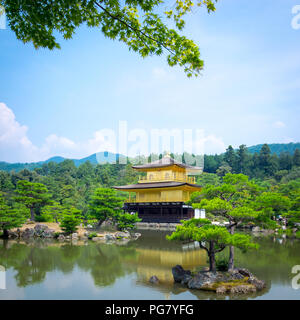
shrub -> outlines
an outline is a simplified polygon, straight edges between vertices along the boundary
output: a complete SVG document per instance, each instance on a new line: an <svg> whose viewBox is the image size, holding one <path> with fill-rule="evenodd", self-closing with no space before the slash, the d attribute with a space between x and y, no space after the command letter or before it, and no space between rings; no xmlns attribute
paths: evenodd
<svg viewBox="0 0 300 320"><path fill-rule="evenodd" d="M79 218L72 214L68 215L65 215L62 221L61 226L62 230L69 234L72 233L76 232L77 228L81 222L81 221Z"/></svg>
<svg viewBox="0 0 300 320"><path fill-rule="evenodd" d="M296 238L300 239L300 231L297 231L295 235L296 237Z"/></svg>
<svg viewBox="0 0 300 320"><path fill-rule="evenodd" d="M54 236L55 239L59 237L60 233L61 232L56 232L55 231Z"/></svg>
<svg viewBox="0 0 300 320"><path fill-rule="evenodd" d="M53 218L49 215L45 214L40 214L42 215L36 215L35 220L37 222L53 222Z"/></svg>
<svg viewBox="0 0 300 320"><path fill-rule="evenodd" d="M226 257L222 257L218 258L217 256L216 261L216 265L217 271L227 271L228 269L228 259L224 258Z"/></svg>
<svg viewBox="0 0 300 320"><path fill-rule="evenodd" d="M121 230L134 229L135 227L135 223L141 221L141 220L142 219L138 218L138 214L123 213L120 214L116 215L115 218L118 229Z"/></svg>
<svg viewBox="0 0 300 320"><path fill-rule="evenodd" d="M88 239L93 239L93 238L98 236L99 235L95 232L93 232L88 235Z"/></svg>

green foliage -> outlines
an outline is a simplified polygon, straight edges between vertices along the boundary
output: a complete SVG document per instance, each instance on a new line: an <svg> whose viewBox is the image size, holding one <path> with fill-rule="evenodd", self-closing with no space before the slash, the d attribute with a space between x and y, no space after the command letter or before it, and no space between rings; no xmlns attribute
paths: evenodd
<svg viewBox="0 0 300 320"><path fill-rule="evenodd" d="M3 236L7 237L7 230L18 227L21 227L22 225L26 220L26 218L23 211L19 209L14 208L7 205L4 199L2 194L0 192L0 228L3 232Z"/></svg>
<svg viewBox="0 0 300 320"><path fill-rule="evenodd" d="M222 163L222 165L216 170L216 174L221 177L225 176L228 173L232 172L232 167L226 163Z"/></svg>
<svg viewBox="0 0 300 320"><path fill-rule="evenodd" d="M250 236L238 234L231 235L225 227L215 226L217 225L212 225L210 221L206 219L190 219L192 220L182 221L182 225L177 226L176 231L169 236L166 236L168 240L194 241L205 242L213 241L215 246L215 250L223 250L226 246L231 245L241 248L241 249L256 248L257 246L251 242Z"/></svg>
<svg viewBox="0 0 300 320"><path fill-rule="evenodd" d="M20 202L26 206L27 208L31 210L31 220L34 220L35 215L34 214L34 210L43 206L51 202L50 198L51 196L48 192L47 188L44 184L31 182L25 180L21 180L17 182L17 186L16 191L17 195L15 198L16 201Z"/></svg>
<svg viewBox="0 0 300 320"><path fill-rule="evenodd" d="M260 228L265 229L275 230L278 226L277 222L271 219L272 215L273 217L273 212L272 208L267 208L261 211L260 212L254 222L256 223L254 224L260 227Z"/></svg>
<svg viewBox="0 0 300 320"><path fill-rule="evenodd" d="M33 170L31 164L27 164L26 169L19 171L20 165L15 167L11 166L7 169L16 169L16 172L8 173L0 170L0 189L5 196L7 205L11 208L22 213L23 217L28 217L29 211L38 219L45 221L55 221L60 222L62 218L62 211L67 207L75 207L82 212L84 225L93 224L100 221L90 214L89 203L96 189L100 187L110 187L114 185L121 185L137 183L139 173L131 169L131 164L107 164L103 165L97 164L95 155L94 158L88 157L91 162L82 160L75 161L59 159L60 163L50 162L37 164ZM206 203L199 204L205 199L209 201L214 198L218 198L224 201L229 198L228 204L232 206L232 210L237 207L245 207L250 213L252 209L259 214L259 218L254 220L250 219L255 225L276 228L277 223L269 218L275 215L285 215L291 212L291 216L286 216L289 226L294 226L298 218L294 214L300 208L300 168L293 159L293 167L285 173L279 175L280 169L275 172L273 176L265 176L259 168L259 155L249 153L244 172L250 172L250 177L238 176L239 168L235 174L228 174L221 178L215 173L219 166L224 162L223 155L204 156L204 168L205 172L197 177L197 183L204 187L201 193L193 193L189 203L199 208ZM19 191L18 184L23 184L24 180L30 184L41 184L49 190L45 200L37 191L37 197L32 197L30 189L26 201L16 201L16 197L24 197ZM255 200L258 195L262 195L263 192L276 194L289 199L290 207L282 205L282 201L273 209L272 199L266 202L259 198L259 204L255 204ZM219 222L228 221L225 214L220 216L208 211L206 216ZM239 153L244 147L240 146L239 150L234 150L239 163ZM118 192L117 196L126 198L127 194ZM298 159L296 150L292 158ZM210 203L212 207L219 203ZM242 223L248 223L246 217ZM235 195L230 196L233 190ZM268 208L271 202L272 208ZM273 151L272 144L270 150ZM4 163L0 163L1 168Z"/></svg>
<svg viewBox="0 0 300 320"><path fill-rule="evenodd" d="M40 214L42 215L38 215L35 217L35 221L38 222L53 222L52 217L48 215L44 214Z"/></svg>
<svg viewBox="0 0 300 320"><path fill-rule="evenodd" d="M135 227L135 223L142 221L143 220L138 217L138 214L122 213L118 213L120 214L115 215L115 218L116 224L119 230L123 230L134 229Z"/></svg>
<svg viewBox="0 0 300 320"><path fill-rule="evenodd" d="M291 206L291 202L289 198L278 193L274 192L265 192L260 195L256 197L255 202L253 202L253 206L257 209L260 210L269 209L269 208L273 210L275 216L276 215L282 214L288 211Z"/></svg>
<svg viewBox="0 0 300 320"><path fill-rule="evenodd" d="M90 240L94 238L95 237L97 237L97 233L96 232L92 232L88 235L88 239L90 239Z"/></svg>
<svg viewBox="0 0 300 320"><path fill-rule="evenodd" d="M218 186L208 185L198 194L196 196L192 195L192 199L200 201L197 203L193 203L193 208L200 208L204 209L215 216L222 216L227 219L231 223L239 224L243 222L252 221L258 216L258 212L253 209L250 205L259 191L259 187L250 181L246 175L240 174L234 174L228 173L223 178L223 184Z"/></svg>
<svg viewBox="0 0 300 320"><path fill-rule="evenodd" d="M32 42L35 48L45 48L52 49L61 47L56 38L59 33L66 39L70 39L75 33L77 28L83 24L99 29L106 37L112 40L118 40L126 44L130 50L137 52L142 58L152 55L161 55L164 51L168 53L167 60L170 66L178 65L183 67L188 76L198 75L203 67L203 62L200 58L199 48L194 42L179 33L185 26L184 16L189 13L194 5L206 7L209 13L215 11L215 0L199 0L195 1L185 0L175 0L175 4L170 10L166 9L162 13L161 6L165 1L152 0L142 1L136 1L128 0L124 1L108 0L97 1L91 0L80 0L76 1L58 0L54 2L50 0L35 0L33 5L31 0L14 1L6 0L0 0L0 4L4 7L10 28L15 33L17 38L25 43ZM175 27L169 27L170 23L166 23L168 18L173 21Z"/></svg>
<svg viewBox="0 0 300 320"><path fill-rule="evenodd" d="M228 265L229 263L228 258L222 257L216 257L216 267L217 271L227 271L228 269Z"/></svg>
<svg viewBox="0 0 300 320"><path fill-rule="evenodd" d="M47 184L50 183L49 178L41 182L45 184L58 202L58 196L62 187L66 185L72 188L73 195L78 196L78 190L74 189L74 181L80 181L80 185L90 188L94 188L95 181L105 188L117 184L137 183L138 173L133 170L129 164L113 164L97 165L97 160L95 154L90 157L78 160L61 160L64 158L52 159L58 162L43 162L28 164L9 164L4 162L0 162L0 170L10 171L15 170L12 180L8 174L0 172L0 189L4 191L9 189L19 180L28 180L34 182L39 179L38 175L47 176L65 183L57 187L53 186L55 191ZM237 166L233 168L224 160L225 154L215 155L204 155L204 173L197 178L197 183L203 186L210 184L216 185L220 183L220 177L216 175L217 169L221 166L229 166L232 173L242 173L248 175L251 179L255 178L260 180L273 179L272 184L279 182L285 183L300 177L300 144L293 143L276 145L272 144L268 145L271 152L271 159L276 162L274 167L275 171L266 173L261 165L259 153L263 146L260 145L248 148L243 144L236 150L234 150ZM285 158L272 157L273 152L280 154L281 151L288 151L290 154L289 158L285 153ZM134 163L140 163L148 159L139 156L128 160ZM286 159L289 164L292 157L292 168L287 170L283 169L291 166L285 163ZM153 159L159 159L160 155L152 155ZM221 176L229 172L226 169ZM84 192L82 188L79 193Z"/></svg>
<svg viewBox="0 0 300 320"><path fill-rule="evenodd" d="M65 209L64 206L63 206L58 203L55 202L50 205L48 205L42 208L41 212L41 218L42 216L45 220L45 222L55 222L57 223L62 221L63 215ZM38 217L37 215L36 220Z"/></svg>
<svg viewBox="0 0 300 320"><path fill-rule="evenodd" d="M287 225L290 227L294 227L300 225L300 210L296 211L289 211L285 214L283 215L286 219L287 217Z"/></svg>
<svg viewBox="0 0 300 320"><path fill-rule="evenodd" d="M259 248L256 244L252 242L250 236L241 234L232 234L224 227L212 225L210 221L206 219L193 219L186 221L182 221L182 225L177 226L176 231L171 234L172 235L165 237L169 240L192 241L198 241L201 248L205 249L209 257L210 263L210 271L216 271L215 257L215 253L216 254L224 250L227 246L231 246L240 248L241 250L245 251L251 248Z"/></svg>
<svg viewBox="0 0 300 320"><path fill-rule="evenodd" d="M188 220L181 220L181 223L186 227L201 227L208 224L211 224L211 221L209 219L197 218L192 218Z"/></svg>
<svg viewBox="0 0 300 320"><path fill-rule="evenodd" d="M108 188L99 188L94 191L94 193L91 198L89 205L89 216L98 220L100 226L107 218L112 218L116 216L121 213L121 209L123 204L123 198L118 196L116 191L112 189Z"/></svg>
<svg viewBox="0 0 300 320"><path fill-rule="evenodd" d="M286 182L300 177L300 143L292 143L290 144L269 144L259 145L248 148L245 145L241 145L236 151L230 145L224 154L218 155L204 155L204 172L215 173L222 177L228 172L245 174L253 178L257 178L264 179L274 177L279 182Z"/></svg>
<svg viewBox="0 0 300 320"><path fill-rule="evenodd" d="M208 185L219 185L221 182L220 178L217 174L204 172L202 174L197 177L197 184L203 187L207 186Z"/></svg>
<svg viewBox="0 0 300 320"><path fill-rule="evenodd" d="M80 211L75 208L66 208L63 212L63 218L61 224L61 226L62 230L68 234L76 232L77 228L80 224L81 222L80 215Z"/></svg>
<svg viewBox="0 0 300 320"><path fill-rule="evenodd" d="M226 163L226 164L232 169L227 172L230 172L231 170L235 171L237 167L238 159L236 154L232 146L230 145L226 150L225 154L224 155L224 160ZM223 176L222 174L221 176Z"/></svg>
<svg viewBox="0 0 300 320"><path fill-rule="evenodd" d="M293 154L297 149L300 150L300 143L281 143L283 144L277 143L279 144L268 144L270 149L272 153L277 153L275 154L280 155L281 152L288 152L291 154ZM263 145L264 144L261 144L257 145L249 147L248 148L249 153L253 154L255 153L259 153Z"/></svg>

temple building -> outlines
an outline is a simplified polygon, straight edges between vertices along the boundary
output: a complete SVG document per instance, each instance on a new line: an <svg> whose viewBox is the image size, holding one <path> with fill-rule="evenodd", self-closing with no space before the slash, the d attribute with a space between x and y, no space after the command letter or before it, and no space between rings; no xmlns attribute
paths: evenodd
<svg viewBox="0 0 300 320"><path fill-rule="evenodd" d="M188 165L179 162L170 157L170 155L166 155L161 159L147 164L132 166L132 168L146 174L140 177L137 184L122 186L114 186L115 189L129 192L129 197L128 201L124 203L124 210L128 212L137 212L143 222L164 222L169 223L174 222L178 222L183 219L189 219L194 216L194 211L192 207L185 204L190 198L191 193L201 190L201 187L195 183L195 177L191 176L202 172L202 168Z"/></svg>

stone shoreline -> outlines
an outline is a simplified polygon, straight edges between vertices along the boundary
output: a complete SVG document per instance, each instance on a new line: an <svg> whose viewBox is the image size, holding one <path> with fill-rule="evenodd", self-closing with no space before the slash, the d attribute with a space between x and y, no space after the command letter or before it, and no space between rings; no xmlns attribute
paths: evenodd
<svg viewBox="0 0 300 320"><path fill-rule="evenodd" d="M218 272L200 271L193 274L190 270L185 270L179 265L172 268L173 277L175 282L179 283L191 289L203 290L208 291L213 291L219 294L245 294L252 293L263 290L266 286L265 281L257 279L249 270L242 268L237 268L231 271L226 272L216 271Z"/></svg>
<svg viewBox="0 0 300 320"><path fill-rule="evenodd" d="M56 239L60 241L87 240L105 242L112 242L121 241L126 243L132 240L136 240L142 235L139 233L129 233L128 231L120 232L122 231L111 232L107 232L85 231L82 229L77 233L70 234L66 234L58 229L51 228L50 229L48 225L40 223L32 224L32 227L27 227L20 229L9 230L8 234L10 239L33 239L37 238L44 239Z"/></svg>

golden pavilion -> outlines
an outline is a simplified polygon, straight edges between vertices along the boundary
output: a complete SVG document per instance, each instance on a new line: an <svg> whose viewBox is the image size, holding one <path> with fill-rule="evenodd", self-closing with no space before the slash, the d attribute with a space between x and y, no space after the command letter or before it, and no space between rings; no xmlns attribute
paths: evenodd
<svg viewBox="0 0 300 320"><path fill-rule="evenodd" d="M190 198L191 193L201 190L201 187L195 183L195 177L193 176L202 172L202 168L188 165L177 161L169 156L168 154L161 159L147 164L132 166L132 168L146 174L140 177L137 184L122 186L114 186L115 189L129 192L129 197L128 201L124 203L124 210L128 212L137 212L143 222L178 222L183 219L189 219L194 216L194 211L192 207L185 204Z"/></svg>

